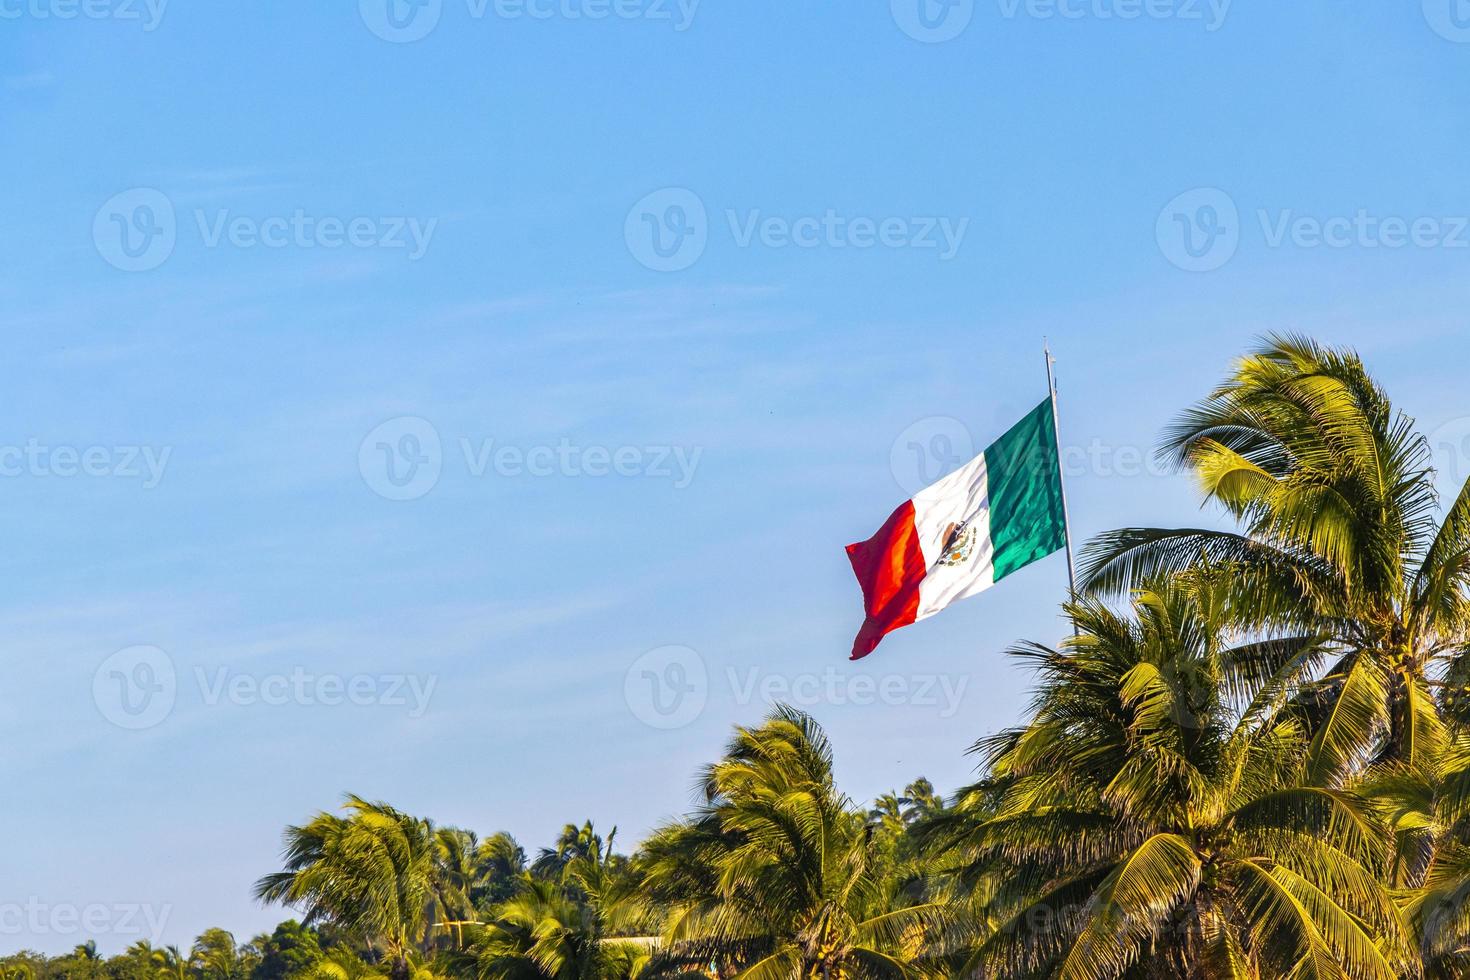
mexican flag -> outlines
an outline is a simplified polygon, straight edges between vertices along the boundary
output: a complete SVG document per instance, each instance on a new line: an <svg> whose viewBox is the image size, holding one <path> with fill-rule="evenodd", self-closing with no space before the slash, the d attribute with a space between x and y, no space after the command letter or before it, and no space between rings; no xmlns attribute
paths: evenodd
<svg viewBox="0 0 1470 980"><path fill-rule="evenodd" d="M1053 406L1049 397L982 453L898 507L871 539L847 546L847 553L864 595L866 618L854 642L851 659L858 660L872 652L886 633L935 614L955 601L979 593L1013 572L1066 546L1066 530Z"/></svg>

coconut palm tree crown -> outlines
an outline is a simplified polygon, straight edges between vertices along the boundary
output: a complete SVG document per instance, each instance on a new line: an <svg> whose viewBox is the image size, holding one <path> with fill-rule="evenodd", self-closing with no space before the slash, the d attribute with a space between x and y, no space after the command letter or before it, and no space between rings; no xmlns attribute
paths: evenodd
<svg viewBox="0 0 1470 980"><path fill-rule="evenodd" d="M414 949L427 947L432 935L433 915L441 894L437 884L438 837L431 821L411 816L384 804L349 795L343 807L348 816L322 812L305 825L288 827L285 833L285 870L263 876L254 888L257 899L290 905L304 911L306 923L330 922L381 951L390 963L390 974L397 980L409 977Z"/></svg>
<svg viewBox="0 0 1470 980"><path fill-rule="evenodd" d="M806 714L784 707L776 709L759 728L738 728L723 758L705 770L701 806L691 818L659 830L643 848L644 895L667 910L668 961L693 965L715 963L721 976L734 975L746 980L832 980L909 977L924 971L917 958L925 939L937 940L948 909L938 902L907 904L897 901L882 866L868 817L834 787L830 744L820 727Z"/></svg>
<svg viewBox="0 0 1470 980"><path fill-rule="evenodd" d="M1274 678L1251 679L1260 657L1252 645L1230 646L1230 577L1196 570L1187 580L1166 580L1136 593L1131 616L1116 612L1098 600L1082 599L1067 607L1078 632L1058 650L1027 643L1014 651L1042 674L1031 723L979 743L989 778L928 826L926 837L951 855L955 874L984 897L989 931L968 967L986 977L1103 980L1110 978L1394 978L1413 972L1410 950L1390 894L1373 875L1382 860L1382 834L1365 802L1347 792L1311 784L1303 757L1309 738L1296 721L1273 718L1313 650L1310 637L1279 652L1286 665Z"/></svg>
<svg viewBox="0 0 1470 980"><path fill-rule="evenodd" d="M1240 361L1224 382L1167 430L1161 455L1195 474L1207 498L1220 504L1241 523L1241 530L1131 528L1104 534L1090 543L1081 566L1084 589L1118 596L1150 577L1183 570L1203 559L1231 568L1237 583L1237 611L1244 621L1264 630L1318 630L1331 639L1334 661L1318 693L1311 720L1316 734L1309 753L1316 778L1344 781L1367 761L1430 765L1444 738L1440 706L1430 694L1436 666L1449 673L1457 690L1470 680L1470 664L1463 655L1470 631L1470 484L1461 489L1441 523L1435 520L1437 504L1428 442L1390 401L1354 352L1327 348L1302 338L1277 336ZM1441 702L1450 711L1470 717L1470 700L1447 691Z"/></svg>

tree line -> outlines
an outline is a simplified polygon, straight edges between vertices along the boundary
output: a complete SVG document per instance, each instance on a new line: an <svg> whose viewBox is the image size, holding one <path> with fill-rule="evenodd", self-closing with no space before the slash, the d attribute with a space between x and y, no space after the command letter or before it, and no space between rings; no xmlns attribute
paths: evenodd
<svg viewBox="0 0 1470 980"><path fill-rule="evenodd" d="M833 780L833 747L812 717L779 705L760 723L736 728L722 756L702 770L696 807L623 856L589 824L571 827L532 860L505 834L484 839L359 797L286 831L282 867L259 880L255 894L302 917L242 946L213 929L187 954L140 945L105 962L83 947L65 958L9 957L1 979L354 980L665 980L932 980L967 978L1091 980L1375 980L1470 977L1470 483L1444 506L1437 496L1429 439L1389 399L1355 352L1275 335L1238 360L1218 385L1165 429L1159 455L1191 479L1230 527L1126 528L1099 535L1083 549L1078 590L1063 605L1073 633L1056 646L1022 642L1009 652L1038 678L1024 723L976 742L977 779L945 800L925 780L860 807Z"/></svg>

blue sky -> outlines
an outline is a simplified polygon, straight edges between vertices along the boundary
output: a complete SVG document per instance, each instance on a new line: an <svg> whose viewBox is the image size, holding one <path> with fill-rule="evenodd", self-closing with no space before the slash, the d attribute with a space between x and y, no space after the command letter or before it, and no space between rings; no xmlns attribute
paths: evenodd
<svg viewBox="0 0 1470 980"><path fill-rule="evenodd" d="M696 768L783 691L829 726L847 791L865 799L924 773L946 791L970 777L969 743L1019 717L1030 679L1000 653L1017 638L1057 639L1065 564L1053 557L931 620L894 634L861 666L845 661L861 604L841 547L871 534L918 479L968 443L977 451L1043 397L1042 335L1057 353L1075 536L1123 524L1207 521L1189 484L1146 463L1158 430L1262 331L1296 330L1360 348L1403 407L1434 434L1447 480L1467 473L1466 336L1470 33L1448 0L1392 6L1105 0L860 3L446 0L389 14L383 3L0 0L1 324L9 353L0 413L0 521L7 588L0 602L0 775L7 795L0 947L63 951L93 933L108 952L143 937L182 944L210 924L247 936L286 915L251 902L250 883L276 866L280 829L354 792L483 832L508 828L532 849L588 816L629 842L688 804ZM699 692L669 720L637 697L644 670Z"/></svg>

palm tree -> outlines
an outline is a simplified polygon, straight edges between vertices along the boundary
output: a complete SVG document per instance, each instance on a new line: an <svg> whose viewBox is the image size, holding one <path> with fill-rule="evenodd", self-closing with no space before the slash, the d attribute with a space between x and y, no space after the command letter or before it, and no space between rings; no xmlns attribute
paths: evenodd
<svg viewBox="0 0 1470 980"><path fill-rule="evenodd" d="M890 791L878 797L868 812L868 820L870 825L888 830L896 834L901 832L905 824L904 799L894 792Z"/></svg>
<svg viewBox="0 0 1470 980"><path fill-rule="evenodd" d="M525 851L510 834L501 832L490 836L479 843L475 853L476 878L472 893L476 907L480 908L500 903L513 896L522 886L527 868Z"/></svg>
<svg viewBox="0 0 1470 980"><path fill-rule="evenodd" d="M270 932L257 935L243 949L246 959L253 962L251 969L251 980L286 980L296 974L306 972L322 959L322 936L316 928L303 925L294 918L280 923Z"/></svg>
<svg viewBox="0 0 1470 980"><path fill-rule="evenodd" d="M911 824L929 818L944 808L944 798L936 792L928 779L920 777L905 788L903 797L899 801L903 809L902 817L904 824Z"/></svg>
<svg viewBox="0 0 1470 980"><path fill-rule="evenodd" d="M351 950L343 947L337 947L331 950L306 973L308 980L377 980L383 975Z"/></svg>
<svg viewBox="0 0 1470 980"><path fill-rule="evenodd" d="M473 900L473 892L481 874L477 858L480 843L474 832L445 826L435 832L435 870L434 881L438 927L453 931L456 948L464 949L464 927L479 925Z"/></svg>
<svg viewBox="0 0 1470 980"><path fill-rule="evenodd" d="M885 866L865 814L834 786L831 747L813 718L781 706L759 728L738 728L724 758L704 771L702 805L692 817L657 831L641 853L644 899L668 911L662 965L695 968L715 962L721 977L737 976L745 980L847 980L906 977L923 971L920 955L927 939L937 948L949 910L939 902L895 906L893 883L879 873Z"/></svg>
<svg viewBox="0 0 1470 980"><path fill-rule="evenodd" d="M322 812L305 825L288 827L285 833L285 869L261 878L254 889L258 900L283 903L303 910L307 926L325 920L384 953L394 980L409 980L413 950L429 945L436 901L436 836L432 821L412 817L384 804L349 795L344 806L348 817Z"/></svg>
<svg viewBox="0 0 1470 980"><path fill-rule="evenodd" d="M1320 631L1332 641L1323 651L1335 658L1315 697L1300 702L1316 732L1308 753L1315 779L1346 781L1367 761L1431 767L1445 735L1432 689L1436 664L1447 662L1458 682L1442 701L1470 716L1470 660L1464 656L1470 635L1470 482L1459 493L1439 525L1429 446L1410 418L1395 410L1356 354L1295 337L1275 336L1239 362L1225 381L1167 430L1161 455L1196 474L1207 499L1219 503L1243 525L1240 533L1194 528L1130 528L1105 534L1090 544L1082 565L1083 587L1101 594L1120 595L1147 579L1187 568L1203 559L1230 568L1237 581L1237 607L1243 622L1265 630ZM1274 669L1265 647L1261 672Z"/></svg>
<svg viewBox="0 0 1470 980"><path fill-rule="evenodd" d="M924 828L924 837L948 855L954 875L985 902L988 931L966 969L987 977L1104 980L1111 978L1390 978L1413 975L1417 967L1392 897L1375 876L1384 858L1384 833L1365 802L1350 792L1311 783L1307 734L1296 720L1274 717L1313 658L1313 639L1285 645L1271 658L1287 665L1271 678L1255 676L1262 654L1251 644L1230 646L1232 579L1196 569L1188 578L1141 589L1127 617L1090 598L1066 607L1078 633L1059 650L1027 643L1011 651L1041 672L1031 723L980 742L988 779L962 794L959 805Z"/></svg>
<svg viewBox="0 0 1470 980"><path fill-rule="evenodd" d="M649 950L640 944L610 939L606 934L606 920L595 905L590 909L577 901L559 882L529 877L523 890L500 906L483 939L476 945L477 975L482 980L632 980L648 960Z"/></svg>
<svg viewBox="0 0 1470 980"><path fill-rule="evenodd" d="M39 977L58 977L64 980L110 980L113 972L108 963L97 952L95 941L89 940L74 947L69 954L49 963L43 958L32 972ZM136 964L140 969L127 972L134 977L150 977L153 971L151 956L151 945L144 940L141 944L149 952L138 959ZM135 944L125 955L131 959L135 948L140 944Z"/></svg>
<svg viewBox="0 0 1470 980"><path fill-rule="evenodd" d="M160 980L189 980L191 973L188 957L181 953L180 948L172 944L152 951L152 959L155 975Z"/></svg>
<svg viewBox="0 0 1470 980"><path fill-rule="evenodd" d="M1395 838L1395 852L1386 877L1391 883L1413 879L1418 885L1400 891L1405 916L1420 950L1426 976L1438 980L1470 976L1470 848L1465 845L1470 839L1470 731L1457 727L1434 767L1388 767L1374 772L1365 780L1361 790L1374 801Z"/></svg>
<svg viewBox="0 0 1470 980"><path fill-rule="evenodd" d="M530 871L536 876L553 880L559 880L567 866L579 858L601 862L611 856L617 828L613 828L606 841L595 830L593 824L589 819L580 827L569 823L564 826L555 844L548 848L542 848Z"/></svg>
<svg viewBox="0 0 1470 980"><path fill-rule="evenodd" d="M241 977L240 958L233 935L225 930L217 928L206 929L195 941L189 956L189 964L201 980L237 980Z"/></svg>

